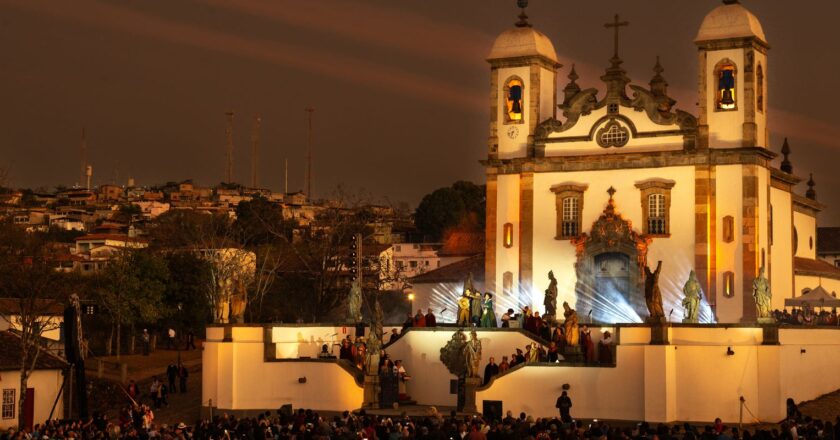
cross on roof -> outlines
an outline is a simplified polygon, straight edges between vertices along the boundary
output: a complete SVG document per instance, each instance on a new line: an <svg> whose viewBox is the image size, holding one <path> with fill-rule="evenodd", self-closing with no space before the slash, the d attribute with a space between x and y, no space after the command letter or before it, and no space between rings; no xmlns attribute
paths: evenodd
<svg viewBox="0 0 840 440"><path fill-rule="evenodd" d="M619 16L620 15L616 14L612 23L604 24L605 28L614 28L614 57L618 59L619 37L619 28L625 26L629 26L629 21L619 21Z"/></svg>

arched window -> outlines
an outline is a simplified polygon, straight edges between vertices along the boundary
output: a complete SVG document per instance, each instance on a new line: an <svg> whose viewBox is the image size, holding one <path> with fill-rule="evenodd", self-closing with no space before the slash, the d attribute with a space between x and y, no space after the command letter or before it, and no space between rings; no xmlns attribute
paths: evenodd
<svg viewBox="0 0 840 440"><path fill-rule="evenodd" d="M763 68L760 63L757 68L756 80L756 89L757 101L756 105L759 112L764 112L764 75Z"/></svg>
<svg viewBox="0 0 840 440"><path fill-rule="evenodd" d="M507 81L504 89L505 95L506 113L506 122L521 122L523 119L523 111L524 85L522 80L518 78L512 78Z"/></svg>
<svg viewBox="0 0 840 440"><path fill-rule="evenodd" d="M562 218L561 237L573 237L579 235L579 220L580 216L579 205L579 201L578 197L567 197L563 199L562 206Z"/></svg>
<svg viewBox="0 0 840 440"><path fill-rule="evenodd" d="M651 234L661 235L667 233L666 222L666 196L661 193L655 193L648 196L648 233Z"/></svg>
<svg viewBox="0 0 840 440"><path fill-rule="evenodd" d="M733 110L737 109L737 97L736 93L737 77L737 70L735 64L728 60L723 60L716 66L715 73L717 81L716 100L716 109L722 111Z"/></svg>

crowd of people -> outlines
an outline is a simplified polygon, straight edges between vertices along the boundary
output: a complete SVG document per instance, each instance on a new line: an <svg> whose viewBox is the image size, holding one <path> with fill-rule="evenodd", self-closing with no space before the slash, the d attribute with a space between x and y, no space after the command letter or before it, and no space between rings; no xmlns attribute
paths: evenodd
<svg viewBox="0 0 840 440"><path fill-rule="evenodd" d="M792 325L817 326L838 326L840 324L836 310L832 309L831 311L823 310L817 312L807 305L801 308L795 308L791 311L785 310L774 310L772 314L774 319L780 324Z"/></svg>
<svg viewBox="0 0 840 440"><path fill-rule="evenodd" d="M410 418L404 414L398 417L373 416L361 411L354 413L346 412L330 417L308 410L265 412L255 417L239 418L223 414L188 425L181 423L169 425L155 423L152 411L148 408L136 407L128 408L114 420L98 414L85 421L52 421L22 430L12 429L0 434L0 440L49 440L58 439L147 440L151 439L172 440L324 440L328 439L347 440L585 440L833 440L840 440L840 416L833 423L802 416L790 400L788 406L788 418L779 425L742 429L726 425L718 419L712 424L701 426L686 424L613 423L595 420L588 422L572 419L572 399L565 392L557 399L558 417L536 418L521 412L517 417L509 411L503 415L485 414L484 416L444 415L431 406L425 416Z"/></svg>

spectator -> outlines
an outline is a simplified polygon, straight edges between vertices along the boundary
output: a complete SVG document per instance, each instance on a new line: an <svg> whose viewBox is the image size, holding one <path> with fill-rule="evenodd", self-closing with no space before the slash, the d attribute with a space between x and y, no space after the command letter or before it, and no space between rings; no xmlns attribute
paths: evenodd
<svg viewBox="0 0 840 440"><path fill-rule="evenodd" d="M392 343L396 341L399 337L399 335L396 328L392 328L391 331L390 340L389 338L389 343Z"/></svg>
<svg viewBox="0 0 840 440"><path fill-rule="evenodd" d="M510 365L508 361L508 356L503 356L502 359L501 363L499 365L499 374L502 374L506 372L506 371L510 369Z"/></svg>
<svg viewBox="0 0 840 440"><path fill-rule="evenodd" d="M433 313L431 308L428 308L427 313L425 316L425 323L426 327L436 327L436 318L434 314Z"/></svg>
<svg viewBox="0 0 840 440"><path fill-rule="evenodd" d="M174 329L170 327L167 332L167 349L174 349L176 344L175 343L175 339L176 333Z"/></svg>
<svg viewBox="0 0 840 440"><path fill-rule="evenodd" d="M565 423L569 423L573 420L570 415L570 410L572 406L572 402L565 389L558 398L556 404L556 408L558 408L560 413L561 420Z"/></svg>
<svg viewBox="0 0 840 440"><path fill-rule="evenodd" d="M143 355L145 356L149 356L150 352L150 336L148 330L144 328L143 332L141 337L143 346Z"/></svg>
<svg viewBox="0 0 840 440"><path fill-rule="evenodd" d="M174 363L170 363L167 367L166 371L166 375L168 379L169 390L175 390L175 381L178 375L178 367Z"/></svg>
<svg viewBox="0 0 840 440"><path fill-rule="evenodd" d="M421 309L418 309L416 314L414 317L413 322L413 326L416 327L421 328L426 327L425 315L423 313Z"/></svg>
<svg viewBox="0 0 840 440"><path fill-rule="evenodd" d="M186 367L180 363L178 372L180 392L183 394L187 392L187 380L189 373ZM174 386L173 389L174 391Z"/></svg>
<svg viewBox="0 0 840 440"><path fill-rule="evenodd" d="M502 324L501 325L502 328L509 328L511 319L513 319L514 314L514 310L509 308L502 316L501 319Z"/></svg>
<svg viewBox="0 0 840 440"><path fill-rule="evenodd" d="M493 377L499 374L501 368L495 362L494 357L490 357L488 363L485 368L484 375L484 379L483 383L484 385L488 384Z"/></svg>

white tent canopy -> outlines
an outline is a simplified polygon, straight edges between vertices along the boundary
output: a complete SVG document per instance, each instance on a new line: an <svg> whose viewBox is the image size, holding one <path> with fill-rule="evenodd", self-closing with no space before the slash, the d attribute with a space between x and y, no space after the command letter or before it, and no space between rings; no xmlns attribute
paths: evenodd
<svg viewBox="0 0 840 440"><path fill-rule="evenodd" d="M798 297L785 299L785 307L802 307L807 304L813 308L832 307L840 307L840 299L833 296L820 286L816 287L816 288L806 292Z"/></svg>

